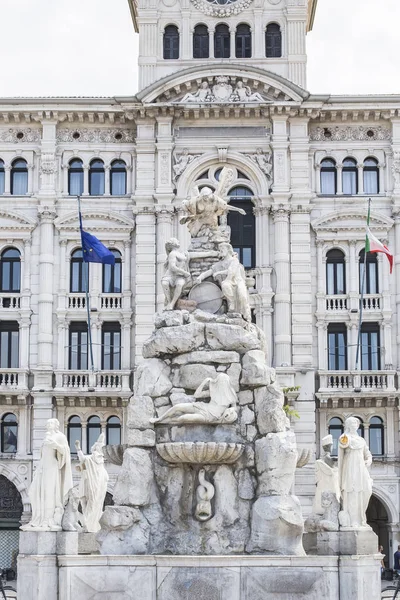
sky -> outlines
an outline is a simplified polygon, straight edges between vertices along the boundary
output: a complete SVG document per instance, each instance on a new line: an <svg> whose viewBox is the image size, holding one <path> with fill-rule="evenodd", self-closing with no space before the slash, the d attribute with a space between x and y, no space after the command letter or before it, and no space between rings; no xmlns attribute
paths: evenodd
<svg viewBox="0 0 400 600"><path fill-rule="evenodd" d="M134 33L127 0L0 0L0 97L23 96L108 96L133 95L137 90L137 75L138 35ZM308 90L313 93L352 94L400 94L400 0L319 0L313 31L309 33L307 41L308 61Z"/></svg>

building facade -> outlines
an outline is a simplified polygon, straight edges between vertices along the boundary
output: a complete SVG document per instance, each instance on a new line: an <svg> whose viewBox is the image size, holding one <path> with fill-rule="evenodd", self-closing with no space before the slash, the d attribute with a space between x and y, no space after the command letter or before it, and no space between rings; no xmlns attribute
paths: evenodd
<svg viewBox="0 0 400 600"><path fill-rule="evenodd" d="M130 98L82 98L0 99L0 555L3 566L9 566L18 544L18 523L30 520L28 490L48 418L57 417L72 444L80 437L85 453L103 430L109 444L124 442L127 404L133 390L142 344L152 331L155 312L164 306L161 284L166 240L175 235L186 249L189 233L179 224L181 205L195 186L216 187L221 169L228 164L236 175L228 194L230 202L245 209L245 217L234 213L228 218L233 244L248 272L253 319L267 335L270 361L300 418L293 421L300 447L313 451L310 463L297 471L296 492L308 514L314 493L314 459L319 456L320 440L329 430L337 440L347 416L356 415L373 452L374 494L367 514L389 557L400 541L399 512L400 261L396 256L393 275L385 256L369 254L366 261L360 370L355 370L361 283L364 273L364 248L367 199L371 198L371 231L396 254L400 254L400 96L320 96L307 93L305 38L313 23L317 0L143 0L130 4L134 25L140 36L139 92ZM116 255L116 267L91 264L86 271L80 249L77 195L81 195L84 227L104 242ZM88 280L95 372L90 370L85 289ZM111 493L118 467L109 464Z"/></svg>

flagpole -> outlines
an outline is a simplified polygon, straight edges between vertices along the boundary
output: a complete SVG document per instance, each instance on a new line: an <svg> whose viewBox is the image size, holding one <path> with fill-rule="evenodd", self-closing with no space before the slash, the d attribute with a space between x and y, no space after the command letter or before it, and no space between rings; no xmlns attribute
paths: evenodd
<svg viewBox="0 0 400 600"><path fill-rule="evenodd" d="M364 253L364 261L362 282L361 287L361 291L359 305L359 318L358 329L357 346L355 364L355 371L359 370L360 355L361 339L361 331L363 310L363 303L365 287L366 279L366 273L367 253L366 246L365 244ZM371 197L368 200L368 219L369 222L371 201ZM368 227L370 223L368 222Z"/></svg>
<svg viewBox="0 0 400 600"><path fill-rule="evenodd" d="M83 278L85 290L87 315L88 327L89 350L91 366L90 370L94 373L94 365L93 350L92 337L91 326L90 309L89 298L88 279L86 275L86 269L84 266L83 271ZM79 222L80 228L82 248L82 255L84 263L88 266L88 262L85 259L85 255L83 250L82 229L81 206L81 202L79 194L77 197L78 201Z"/></svg>

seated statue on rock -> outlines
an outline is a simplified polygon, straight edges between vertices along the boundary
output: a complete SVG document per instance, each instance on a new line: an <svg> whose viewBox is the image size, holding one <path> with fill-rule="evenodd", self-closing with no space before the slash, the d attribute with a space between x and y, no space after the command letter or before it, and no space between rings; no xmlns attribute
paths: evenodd
<svg viewBox="0 0 400 600"><path fill-rule="evenodd" d="M316 489L313 506L313 510L315 514L323 514L324 511L321 503L322 493L325 492L330 492L334 493L338 501L340 498L340 493L338 475L338 470L331 455L333 444L333 439L332 435L327 435L322 440L323 456L315 462L316 484Z"/></svg>
<svg viewBox="0 0 400 600"><path fill-rule="evenodd" d="M194 398L210 398L210 402L179 403L169 409L161 416L150 420L150 422L155 423L190 424L211 424L232 423L237 420L238 416L236 409L237 401L237 396L229 377L226 373L218 373L214 379L208 377L199 385L194 394Z"/></svg>
<svg viewBox="0 0 400 600"><path fill-rule="evenodd" d="M324 491L321 496L321 506L323 511L322 515L314 514L309 517L305 522L305 530L309 533L325 531L339 531L339 522L338 518L340 507L340 505L335 493Z"/></svg>

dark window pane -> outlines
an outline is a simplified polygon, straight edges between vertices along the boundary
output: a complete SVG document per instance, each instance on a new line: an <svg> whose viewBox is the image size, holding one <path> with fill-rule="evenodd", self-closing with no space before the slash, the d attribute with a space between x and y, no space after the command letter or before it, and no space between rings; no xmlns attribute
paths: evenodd
<svg viewBox="0 0 400 600"><path fill-rule="evenodd" d="M341 325L328 326L328 370L347 370L347 330Z"/></svg>
<svg viewBox="0 0 400 600"><path fill-rule="evenodd" d="M266 31L265 37L266 53L266 57L271 58L282 57L282 41L281 32L280 28L278 24L272 23L267 26Z"/></svg>
<svg viewBox="0 0 400 600"><path fill-rule="evenodd" d="M107 443L110 444L119 445L121 442L121 432L120 427L108 427L107 430Z"/></svg>
<svg viewBox="0 0 400 600"><path fill-rule="evenodd" d="M214 35L214 58L230 58L230 34L228 26L223 24L221 24L216 27Z"/></svg>
<svg viewBox="0 0 400 600"><path fill-rule="evenodd" d="M171 25L166 27L164 31L163 42L163 59L179 59L179 36L178 27Z"/></svg>
<svg viewBox="0 0 400 600"><path fill-rule="evenodd" d="M251 58L251 36L250 27L245 24L239 24L236 30L235 43L235 50L237 58Z"/></svg>
<svg viewBox="0 0 400 600"><path fill-rule="evenodd" d="M115 170L115 171L111 170L111 195L126 195L126 171L119 171Z"/></svg>
<svg viewBox="0 0 400 600"><path fill-rule="evenodd" d="M80 196L83 194L84 184L84 175L83 171L81 172L69 172L69 195Z"/></svg>
<svg viewBox="0 0 400 600"><path fill-rule="evenodd" d="M373 455L383 455L383 426L373 427L370 426L369 431L369 444L370 450Z"/></svg>
<svg viewBox="0 0 400 600"><path fill-rule="evenodd" d="M0 195L3 195L5 190L5 174L4 170L0 168Z"/></svg>
<svg viewBox="0 0 400 600"><path fill-rule="evenodd" d="M209 39L208 28L204 25L199 25L195 27L193 38L193 58L209 58Z"/></svg>

